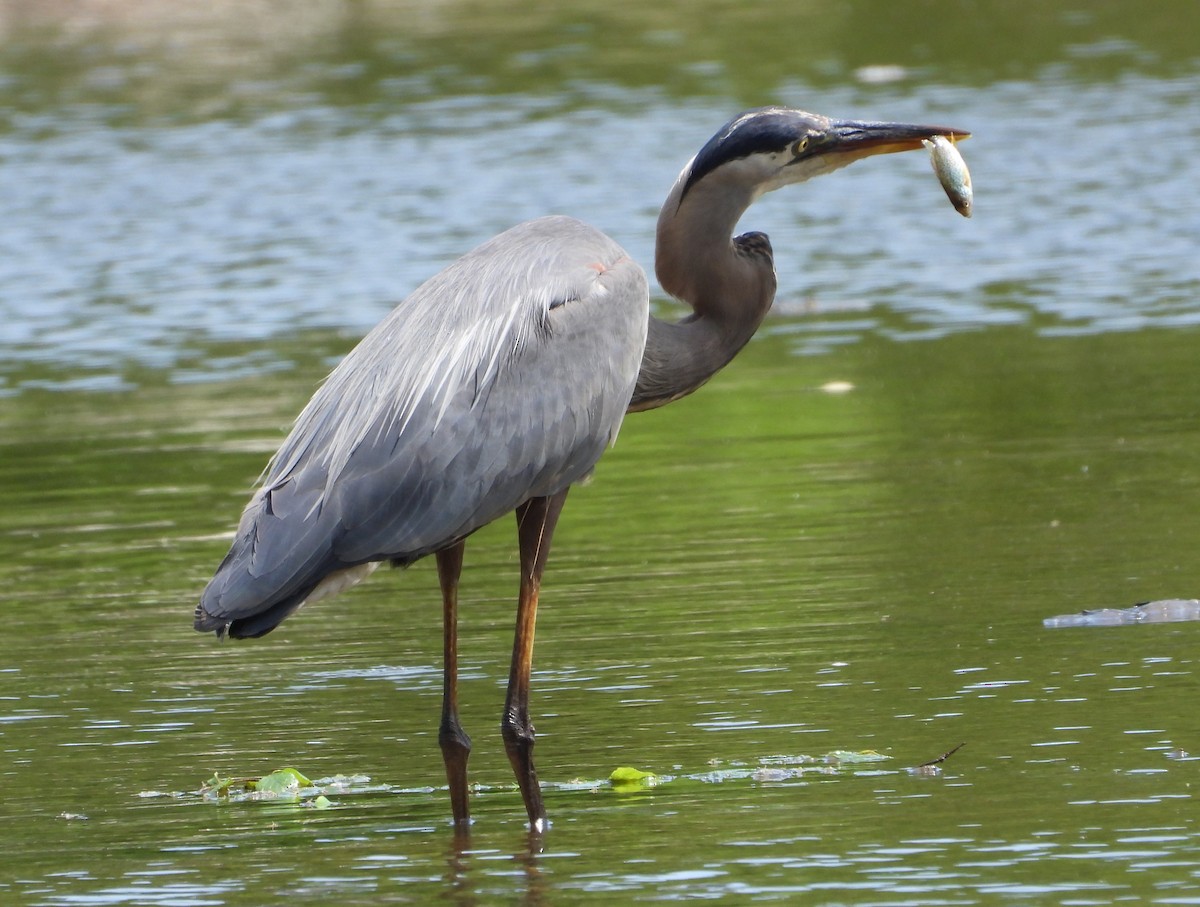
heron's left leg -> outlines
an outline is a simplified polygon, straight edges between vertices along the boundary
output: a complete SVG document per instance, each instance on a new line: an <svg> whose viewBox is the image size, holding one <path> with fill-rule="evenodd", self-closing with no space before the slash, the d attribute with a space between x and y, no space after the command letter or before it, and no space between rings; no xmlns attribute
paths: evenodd
<svg viewBox="0 0 1200 907"><path fill-rule="evenodd" d="M472 742L459 723L457 697L457 594L465 543L461 542L435 553L443 601L444 637L444 688L439 740L448 780L453 818L456 826L464 830L469 823L467 764Z"/></svg>
<svg viewBox="0 0 1200 907"><path fill-rule="evenodd" d="M534 729L529 717L528 702L535 624L541 579L549 551L552 535L567 495L565 489L553 496L533 499L517 508L521 572L517 621L512 662L501 729L506 749L525 803L531 827L535 831L544 831L546 815L532 755L534 740Z"/></svg>

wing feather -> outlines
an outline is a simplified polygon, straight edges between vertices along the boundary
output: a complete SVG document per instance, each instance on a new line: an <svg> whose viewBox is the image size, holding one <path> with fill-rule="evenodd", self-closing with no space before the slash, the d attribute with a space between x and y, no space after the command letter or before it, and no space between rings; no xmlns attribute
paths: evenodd
<svg viewBox="0 0 1200 907"><path fill-rule="evenodd" d="M645 275L616 244L596 230L570 218L553 217L517 226L468 254L425 283L394 310L343 360L304 408L242 516L232 548L202 597L196 626L218 630L241 620L261 634L283 619L330 573L372 561L391 560L404 565L460 539L533 497L549 495L586 476L615 437L633 390L646 333L648 293Z"/></svg>

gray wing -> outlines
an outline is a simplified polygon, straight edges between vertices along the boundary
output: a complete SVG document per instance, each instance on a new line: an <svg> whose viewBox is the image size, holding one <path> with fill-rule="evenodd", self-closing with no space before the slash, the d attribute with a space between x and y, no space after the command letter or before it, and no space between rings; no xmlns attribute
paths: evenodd
<svg viewBox="0 0 1200 907"><path fill-rule="evenodd" d="M230 629L236 635L259 635L276 626L331 572L380 559L406 564L462 538L533 497L551 495L586 476L617 432L634 388L649 319L646 276L615 243L596 230L570 218L552 217L521 224L489 241L431 278L395 309L338 366L303 411L242 516L231 550L204 592L196 614L197 629Z"/></svg>

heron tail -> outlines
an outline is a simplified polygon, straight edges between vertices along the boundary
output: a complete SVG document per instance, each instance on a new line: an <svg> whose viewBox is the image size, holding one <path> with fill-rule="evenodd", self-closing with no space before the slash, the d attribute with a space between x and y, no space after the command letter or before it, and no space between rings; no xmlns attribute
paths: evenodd
<svg viewBox="0 0 1200 907"><path fill-rule="evenodd" d="M270 632L292 613L305 603L308 593L291 596L274 604L262 612L245 617L232 619L228 617L212 615L205 608L203 602L197 604L194 614L194 628L201 632L215 632L218 638L258 638Z"/></svg>

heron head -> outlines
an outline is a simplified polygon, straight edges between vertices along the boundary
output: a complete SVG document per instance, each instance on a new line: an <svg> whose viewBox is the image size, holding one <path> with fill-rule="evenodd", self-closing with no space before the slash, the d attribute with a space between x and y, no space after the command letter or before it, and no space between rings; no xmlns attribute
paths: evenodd
<svg viewBox="0 0 1200 907"><path fill-rule="evenodd" d="M957 140L969 137L969 132L948 127L838 120L790 108L768 107L745 112L731 120L704 145L689 165L680 200L699 183L720 182L728 188L739 187L755 198L766 192L832 171L868 156L922 148L922 140L941 135Z"/></svg>

